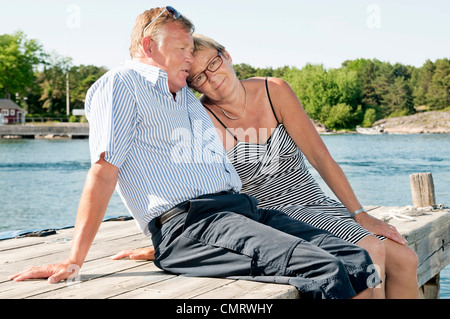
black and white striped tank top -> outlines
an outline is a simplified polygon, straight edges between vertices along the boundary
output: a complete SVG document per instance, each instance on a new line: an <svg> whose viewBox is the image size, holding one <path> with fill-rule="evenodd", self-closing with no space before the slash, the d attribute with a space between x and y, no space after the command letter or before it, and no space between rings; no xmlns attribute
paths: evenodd
<svg viewBox="0 0 450 319"><path fill-rule="evenodd" d="M254 196L258 199L260 207L269 208L274 208L295 203L317 203L322 201L326 196L320 188L309 171L304 160L304 156L298 148L281 123L279 123L268 139L266 143L262 144L239 141L232 133L214 113L210 111L216 118L234 138L237 142L235 146L227 151L227 155L241 178L243 186L241 192ZM266 89L269 101L276 119L276 117L270 97L266 78Z"/></svg>
<svg viewBox="0 0 450 319"><path fill-rule="evenodd" d="M311 174L305 162L304 156L284 127L282 123L278 124L266 142L262 144L239 141L232 133L217 117L214 113L210 111L216 118L234 138L236 142L235 146L227 151L227 155L238 173L242 181L241 192L257 197L260 208L277 209L284 212L294 218L330 232L336 236L355 244L372 234L351 218L349 212L343 204L325 195ZM270 97L266 78L266 90L273 113L276 118ZM386 237L377 236L382 240Z"/></svg>

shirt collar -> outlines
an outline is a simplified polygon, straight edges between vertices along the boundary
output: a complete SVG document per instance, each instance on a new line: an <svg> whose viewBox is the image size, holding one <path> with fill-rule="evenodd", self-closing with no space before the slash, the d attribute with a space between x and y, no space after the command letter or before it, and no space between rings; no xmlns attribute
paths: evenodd
<svg viewBox="0 0 450 319"><path fill-rule="evenodd" d="M134 60L128 60L125 62L125 66L130 67L144 77L150 82L152 83L160 89L165 93L173 96L169 89L168 82L168 76L166 72L159 68L154 66L150 65ZM176 97L177 103L180 96L184 96L180 93L186 92L188 86L186 86L176 93Z"/></svg>
<svg viewBox="0 0 450 319"><path fill-rule="evenodd" d="M129 67L136 71L141 75L154 84L156 84L157 81L160 76L167 78L167 74L162 70L161 69L154 66L143 63L133 60L128 60L125 62L125 66Z"/></svg>

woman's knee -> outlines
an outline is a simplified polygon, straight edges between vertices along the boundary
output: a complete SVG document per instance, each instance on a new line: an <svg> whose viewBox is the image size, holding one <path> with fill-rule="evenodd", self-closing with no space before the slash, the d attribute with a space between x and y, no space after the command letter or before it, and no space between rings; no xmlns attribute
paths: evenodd
<svg viewBox="0 0 450 319"><path fill-rule="evenodd" d="M407 247L407 257L406 259L411 268L413 268L416 272L418 267L419 261L417 253L407 246L404 247Z"/></svg>
<svg viewBox="0 0 450 319"><path fill-rule="evenodd" d="M393 268L400 269L403 271L407 271L416 273L418 266L418 256L415 251L408 246L399 244L390 240L386 240L385 246L386 246L388 266Z"/></svg>
<svg viewBox="0 0 450 319"><path fill-rule="evenodd" d="M377 238L376 236L370 235L361 240L357 243L357 245L363 248L368 252L374 263L379 265L380 267L384 267L385 262L386 258L386 252L385 247L382 241Z"/></svg>

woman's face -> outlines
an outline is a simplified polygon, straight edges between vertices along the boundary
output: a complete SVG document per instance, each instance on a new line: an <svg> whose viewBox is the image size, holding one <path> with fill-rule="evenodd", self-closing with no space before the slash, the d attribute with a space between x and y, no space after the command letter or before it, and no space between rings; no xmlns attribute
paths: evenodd
<svg viewBox="0 0 450 319"><path fill-rule="evenodd" d="M218 55L218 50L209 48L200 50L195 53L195 57L190 70L188 80L191 80L204 71L207 77L206 82L199 87L192 86L194 89L214 100L219 98L228 92L233 83L232 81L235 76L231 63L231 59L229 55L226 51L221 54L221 57L223 61L222 65L214 72L205 69L209 66L209 65Z"/></svg>

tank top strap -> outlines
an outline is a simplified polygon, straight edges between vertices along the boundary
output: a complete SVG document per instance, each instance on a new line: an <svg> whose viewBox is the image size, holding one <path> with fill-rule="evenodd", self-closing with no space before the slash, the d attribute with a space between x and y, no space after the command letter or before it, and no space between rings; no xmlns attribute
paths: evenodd
<svg viewBox="0 0 450 319"><path fill-rule="evenodd" d="M236 142L240 142L239 141L236 137L224 124L215 114L215 113L210 110L206 105L203 105L217 120L226 130L228 133L232 135Z"/></svg>
<svg viewBox="0 0 450 319"><path fill-rule="evenodd" d="M218 117L214 112L212 112L210 108L209 108L205 105L203 105L217 120L226 130L234 138L236 142L240 142L239 141L237 138L229 129ZM274 116L277 122L277 124L281 124L280 123L277 118L270 96L268 85L268 79L266 76L265 81L266 90L269 102Z"/></svg>
<svg viewBox="0 0 450 319"><path fill-rule="evenodd" d="M280 123L278 120L275 112L274 109L270 96L268 85L268 79L266 76L265 80L266 90L268 98L272 111L277 122L277 124L281 124Z"/></svg>

